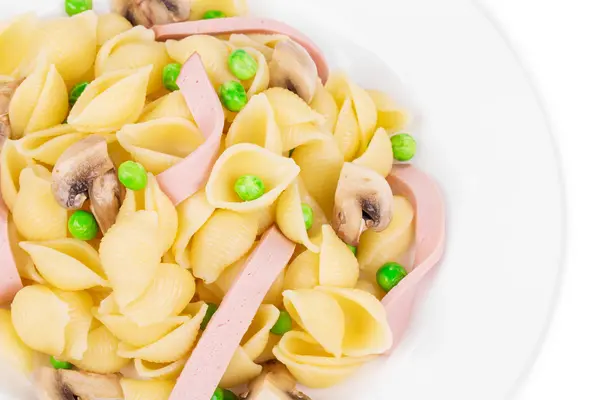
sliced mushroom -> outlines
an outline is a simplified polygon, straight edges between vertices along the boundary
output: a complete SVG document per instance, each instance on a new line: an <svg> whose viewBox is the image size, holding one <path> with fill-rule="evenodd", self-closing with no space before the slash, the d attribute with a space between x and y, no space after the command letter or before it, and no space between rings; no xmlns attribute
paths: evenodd
<svg viewBox="0 0 600 400"><path fill-rule="evenodd" d="M270 87L278 87L285 88L295 93L308 103L311 103L316 91L319 77L317 67L314 61L308 52L299 44L292 40L279 41L275 47L272 58L269 64L270 74Z"/></svg>
<svg viewBox="0 0 600 400"><path fill-rule="evenodd" d="M14 93L18 87L21 81L12 80L10 81L0 81L0 150L3 145L5 140L11 138L11 128L8 114L10 102Z"/></svg>
<svg viewBox="0 0 600 400"><path fill-rule="evenodd" d="M265 399L274 400L310 400L310 398L302 393L296 390L296 381L283 364L273 361L264 365L263 372L249 384L248 392L242 396L242 399L249 400L261 400Z"/></svg>
<svg viewBox="0 0 600 400"><path fill-rule="evenodd" d="M70 370L56 370L51 368L43 367L36 371L35 376L37 396L41 400L85 400L108 399L122 399L123 395L119 378L115 375L103 375L81 372Z"/></svg>
<svg viewBox="0 0 600 400"><path fill-rule="evenodd" d="M114 165L108 154L108 149L106 140L102 136L96 135L91 135L69 147L61 156L54 167L52 174L52 189L55 197L58 203L65 208L73 210L80 209L88 197L88 193L94 181L108 172L115 169Z"/></svg>
<svg viewBox="0 0 600 400"><path fill-rule="evenodd" d="M122 198L122 193L116 170L112 169L103 175L95 179L92 183L89 192L91 206L91 210L94 215L103 234L104 234L113 226L116 221L121 204Z"/></svg>
<svg viewBox="0 0 600 400"><path fill-rule="evenodd" d="M186 21L190 18L191 10L191 4L190 0L112 0L112 10L122 15L134 25L142 25L149 28L155 25L169 24L169 23Z"/></svg>
<svg viewBox="0 0 600 400"><path fill-rule="evenodd" d="M389 185L383 177L370 169L350 163L345 163L341 173L335 197L332 226L342 240L349 245L357 246L361 235L365 230L372 229L379 232L387 228L392 220L393 194Z"/></svg>

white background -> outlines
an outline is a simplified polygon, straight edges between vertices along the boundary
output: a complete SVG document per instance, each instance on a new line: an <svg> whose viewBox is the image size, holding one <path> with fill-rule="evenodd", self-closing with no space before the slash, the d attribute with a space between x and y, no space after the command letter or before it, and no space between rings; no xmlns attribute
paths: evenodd
<svg viewBox="0 0 600 400"><path fill-rule="evenodd" d="M547 112L562 159L568 204L568 237L569 243L558 306L539 358L515 398L519 400L600 399L600 237L600 89L600 2L596 0L476 0L508 39L527 70Z"/></svg>

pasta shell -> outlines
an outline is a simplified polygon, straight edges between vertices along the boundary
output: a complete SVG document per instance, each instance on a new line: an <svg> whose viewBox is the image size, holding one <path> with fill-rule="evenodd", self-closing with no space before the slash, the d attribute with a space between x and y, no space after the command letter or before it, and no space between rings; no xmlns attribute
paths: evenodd
<svg viewBox="0 0 600 400"><path fill-rule="evenodd" d="M236 48L251 48L257 50L264 56L267 61L271 61L273 54L275 45L282 40L289 40L288 36L276 34L232 34L229 38L229 44Z"/></svg>
<svg viewBox="0 0 600 400"><path fill-rule="evenodd" d="M260 210L256 212L256 216L258 225L258 230L257 235L259 236L266 232L275 222L276 217L276 213L277 203L275 203L270 206Z"/></svg>
<svg viewBox="0 0 600 400"><path fill-rule="evenodd" d="M351 99L347 98L341 108L334 131L334 136L340 150L344 156L344 161L351 161L360 148L361 140L360 129L354 113Z"/></svg>
<svg viewBox="0 0 600 400"><path fill-rule="evenodd" d="M137 121L144 107L147 88L152 67L148 66L137 70L124 70L107 73L93 81L82 94L74 105L68 118L68 123L78 130L84 132L113 132L119 130L125 125Z"/></svg>
<svg viewBox="0 0 600 400"><path fill-rule="evenodd" d="M321 286L315 290L328 294L335 299L343 311L345 327L345 334L343 340L343 354L348 356L357 357L382 354L389 350L393 343L392 333L388 324L387 315L384 307L380 301L369 293L356 289L325 287Z"/></svg>
<svg viewBox="0 0 600 400"><path fill-rule="evenodd" d="M325 118L314 110L296 94L286 89L280 88L270 88L264 92L271 104L273 108L277 122L281 128L287 127L299 124L310 123L321 125L325 122Z"/></svg>
<svg viewBox="0 0 600 400"><path fill-rule="evenodd" d="M56 18L42 23L42 52L47 56L50 63L55 64L58 71L68 85L74 84L82 80L86 73L93 67L96 56L97 44L97 31L98 17L92 10L70 17Z"/></svg>
<svg viewBox="0 0 600 400"><path fill-rule="evenodd" d="M374 277L378 269L388 262L397 261L401 255L405 253L409 248L414 239L414 210L410 202L406 199L399 196L395 196L393 206L393 218L388 228L381 232L377 232L370 230L366 231L361 237L357 252L358 259L361 270L366 272L369 276Z"/></svg>
<svg viewBox="0 0 600 400"><path fill-rule="evenodd" d="M137 26L114 37L106 42L100 49L97 56L95 67L95 76L99 77L106 73L112 72L125 69L134 69L144 67L149 65L153 66L148 85L148 93L152 94L163 88L162 78L162 74L164 67L171 62L164 43L156 42L154 31L141 26Z"/></svg>
<svg viewBox="0 0 600 400"><path fill-rule="evenodd" d="M156 342L144 347L138 348L122 343L119 346L118 354L122 357L129 358L137 358L148 361L158 363L167 363L179 360L191 351L196 341L201 324L206 313L207 307L204 303L199 312L189 321L174 330Z"/></svg>
<svg viewBox="0 0 600 400"><path fill-rule="evenodd" d="M284 299L284 305L286 309L295 322L313 337L328 352L337 357L342 356L342 346L345 333L344 312L337 302L335 298L324 292L313 289L302 289L298 290L288 290L283 293Z"/></svg>
<svg viewBox="0 0 600 400"><path fill-rule="evenodd" d="M67 292L54 289L54 293L69 307L69 321L65 330L65 349L60 358L71 360L81 360L88 347L88 336L93 318L91 312L93 301L90 295L85 292Z"/></svg>
<svg viewBox="0 0 600 400"><path fill-rule="evenodd" d="M284 290L312 289L319 285L319 255L308 250L306 250L301 253L291 262L286 271L284 285Z"/></svg>
<svg viewBox="0 0 600 400"><path fill-rule="evenodd" d="M180 118L163 118L143 123L127 125L116 134L121 145L132 155L134 160L138 161L150 172L157 175L176 164L193 152L204 142L204 138L198 128L190 121Z"/></svg>
<svg viewBox="0 0 600 400"><path fill-rule="evenodd" d="M357 284L355 288L369 293L374 296L379 300L383 299L385 297L386 293L382 290L380 286L373 282L365 279L362 279L357 282Z"/></svg>
<svg viewBox="0 0 600 400"><path fill-rule="evenodd" d="M42 277L50 284L62 290L73 291L83 290L98 286L107 286L107 284L98 253L92 246L85 242L75 239L63 239L49 242L21 242L19 246L29 254Z"/></svg>
<svg viewBox="0 0 600 400"><path fill-rule="evenodd" d="M393 167L394 159L391 141L388 135L384 129L380 128L376 132L366 150L362 156L353 161L353 163L373 170L384 177L387 177L390 173Z"/></svg>
<svg viewBox="0 0 600 400"><path fill-rule="evenodd" d="M38 46L38 19L34 13L27 13L16 17L0 30L0 75L12 75L16 77L22 77L32 62L37 52Z"/></svg>
<svg viewBox="0 0 600 400"><path fill-rule="evenodd" d="M75 360L74 364L82 370L100 374L109 374L118 372L129 363L129 360L120 356L118 353L119 340L105 327L101 326L89 332L88 341L88 348L81 360Z"/></svg>
<svg viewBox="0 0 600 400"><path fill-rule="evenodd" d="M175 385L175 381L171 381L157 380L153 381L126 379L124 378L120 380L124 395L124 400L168 400L171 393Z"/></svg>
<svg viewBox="0 0 600 400"><path fill-rule="evenodd" d="M248 212L255 211L273 204L280 195L300 173L300 169L293 160L275 154L254 144L238 144L227 149L219 158L215 164L206 186L206 193L209 203L217 208L222 208L242 212ZM234 189L234 183L240 177L248 174L258 176L265 184L265 194L256 200L244 202L239 198Z"/></svg>
<svg viewBox="0 0 600 400"><path fill-rule="evenodd" d="M169 40L166 43L167 52L171 58L181 64L183 64L195 53L199 54L206 69L208 75L215 88L228 81L237 80L231 73L227 64L229 53L229 49L225 42L212 36L206 35L193 35L179 41Z"/></svg>
<svg viewBox="0 0 600 400"><path fill-rule="evenodd" d="M339 110L334 98L323 86L323 85L319 83L313 99L310 105L315 111L324 116L325 120L323 127L329 132L333 133L337 122Z"/></svg>
<svg viewBox="0 0 600 400"><path fill-rule="evenodd" d="M280 131L275 119L273 109L267 98L264 94L260 94L251 98L249 102L237 116L230 128L226 137L226 145L229 147L241 143L251 143L262 147L269 150L278 155L282 154L282 140Z"/></svg>
<svg viewBox="0 0 600 400"><path fill-rule="evenodd" d="M134 367L137 374L144 379L170 379L178 377L187 362L187 357L171 363L154 363L138 359L134 359Z"/></svg>
<svg viewBox="0 0 600 400"><path fill-rule="evenodd" d="M13 209L13 216L15 224L20 234L27 240L40 241L60 239L67 237L67 226L68 212L57 203L52 192L50 172L40 166L30 167L23 170L20 177L20 188Z"/></svg>
<svg viewBox="0 0 600 400"><path fill-rule="evenodd" d="M20 186L19 180L22 171L27 167L32 165L33 161L29 158L23 155L18 149L17 142L12 140L6 140L0 154L0 187L3 199L8 209L12 212Z"/></svg>
<svg viewBox="0 0 600 400"><path fill-rule="evenodd" d="M11 305L13 326L19 337L27 346L34 350L47 354L58 355L62 354L65 348L66 336L65 331L70 319L69 312L69 306L47 287L40 285L32 285L24 288L17 293Z"/></svg>
<svg viewBox="0 0 600 400"><path fill-rule="evenodd" d="M174 91L156 100L145 107L138 122L147 122L153 120L161 119L166 117L173 118L182 118L194 123L194 120L185 99L180 91Z"/></svg>
<svg viewBox="0 0 600 400"><path fill-rule="evenodd" d="M299 188L296 181L286 189L282 194L277 204L276 222L284 235L293 242L304 245L309 250L316 253L320 251L318 246L313 243L310 239L305 224L303 214Z"/></svg>
<svg viewBox="0 0 600 400"><path fill-rule="evenodd" d="M383 92L375 90L367 90L367 92L375 104L377 111L377 126L383 128L390 134L397 133L405 128L407 123L408 117L407 113L403 110L400 107L392 97Z"/></svg>
<svg viewBox="0 0 600 400"><path fill-rule="evenodd" d="M191 263L190 250L192 237L196 234L211 216L215 209L209 204L203 191L200 191L177 206L177 215L180 222L179 227L172 250L176 262L182 267L187 269L191 269Z"/></svg>
<svg viewBox="0 0 600 400"><path fill-rule="evenodd" d="M253 245L256 237L258 228L256 219L253 214L240 214L225 210L217 210L207 221L193 238L190 253L194 275L207 283L212 283L216 281L227 266L231 265L247 253Z"/></svg>
<svg viewBox="0 0 600 400"><path fill-rule="evenodd" d="M206 12L212 10L219 10L226 14L229 17L239 16L247 14L248 8L246 0L191 0L191 13L190 20L201 20Z"/></svg>
<svg viewBox="0 0 600 400"><path fill-rule="evenodd" d="M33 73L22 82L16 90L10 102L9 111L13 138L19 138L27 134L49 128L62 123L68 114L68 95L65 83L54 65L40 63Z"/></svg>
<svg viewBox="0 0 600 400"><path fill-rule="evenodd" d="M169 250L175 241L178 229L178 217L176 209L174 205L161 189L156 179L152 174L148 174L148 182L145 191L145 209L148 211L153 211L157 213L159 221L159 228L162 246L161 250L163 254Z"/></svg>
<svg viewBox="0 0 600 400"><path fill-rule="evenodd" d="M211 290L215 288L215 284L206 285L205 283L198 279L196 289L196 293L199 299L207 303L219 304L222 300L223 296L217 293L215 293Z"/></svg>
<svg viewBox="0 0 600 400"><path fill-rule="evenodd" d="M260 375L263 367L255 363L251 359L242 348L238 348L235 352L219 384L220 387L234 387L248 383L253 379Z"/></svg>
<svg viewBox="0 0 600 400"><path fill-rule="evenodd" d="M7 231L8 235L8 239L15 262L21 278L29 280L35 283L44 284L46 283L37 270L31 258L18 244L23 241L21 236L17 230L13 220L9 216L8 223L8 227Z"/></svg>
<svg viewBox="0 0 600 400"><path fill-rule="evenodd" d="M190 302L195 292L196 287L194 279L190 272L175 264L160 264L155 276L153 282L144 294L137 300L123 308L123 314L128 317L134 322L141 326L146 326L160 323L169 317L173 317L179 314Z"/></svg>
<svg viewBox="0 0 600 400"><path fill-rule="evenodd" d="M270 331L276 323L280 315L280 311L273 305L261 305L248 330L245 334L241 342L241 346L244 351L251 360L256 360L264 351L268 343L270 335Z"/></svg>
<svg viewBox="0 0 600 400"><path fill-rule="evenodd" d="M243 48L256 61L258 66L256 74L252 80L242 81L242 83L247 92L248 97L250 98L268 89L270 81L270 72L266 58L261 52L253 48Z"/></svg>
<svg viewBox="0 0 600 400"><path fill-rule="evenodd" d="M51 166L55 165L58 159L63 152L72 145L86 137L89 134L77 132L72 126L64 124L49 129L29 134L18 141L20 152L27 157Z"/></svg>
<svg viewBox="0 0 600 400"><path fill-rule="evenodd" d="M157 213L149 211L138 211L115 223L102 240L99 252L101 261L114 291L115 299L118 305L123 308L137 299L144 293L151 284L158 269L161 259L161 248L155 244L160 242L160 237L158 217Z"/></svg>
<svg viewBox="0 0 600 400"><path fill-rule="evenodd" d="M331 135L323 131L318 127L313 124L307 123L292 126L284 130L282 133L283 151L286 152L293 150L303 145L316 141L324 141L331 140Z"/></svg>
<svg viewBox="0 0 600 400"><path fill-rule="evenodd" d="M101 46L114 37L134 27L132 25L126 18L116 13L108 13L106 14L102 14L98 16L97 33L97 45Z"/></svg>
<svg viewBox="0 0 600 400"><path fill-rule="evenodd" d="M319 273L319 281L322 286L328 286L352 288L357 284L359 273L359 265L357 260L353 253L343 241L339 238L330 225L323 225L322 230L323 241L321 246Z"/></svg>
<svg viewBox="0 0 600 400"><path fill-rule="evenodd" d="M28 374L33 370L34 362L34 353L19 337L13 326L11 314L10 310L0 309L0 358L3 362L22 373Z"/></svg>

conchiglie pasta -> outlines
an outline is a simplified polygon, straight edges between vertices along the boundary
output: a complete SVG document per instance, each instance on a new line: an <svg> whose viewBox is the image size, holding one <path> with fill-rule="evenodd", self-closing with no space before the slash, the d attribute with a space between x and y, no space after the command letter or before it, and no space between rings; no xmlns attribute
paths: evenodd
<svg viewBox="0 0 600 400"><path fill-rule="evenodd" d="M119 342L117 338L104 326L100 326L89 333L88 340L88 347L81 360L75 360L74 363L77 367L85 371L102 374L117 373L130 362L128 359L122 357L117 354Z"/></svg>
<svg viewBox="0 0 600 400"><path fill-rule="evenodd" d="M9 112L13 138L19 138L27 134L52 127L63 122L68 113L68 95L65 83L54 65L50 65L40 62L34 72L26 78L16 90L10 103Z"/></svg>
<svg viewBox="0 0 600 400"><path fill-rule="evenodd" d="M249 382L261 374L263 367L255 363L240 346L235 352L219 384L220 387L235 387Z"/></svg>
<svg viewBox="0 0 600 400"><path fill-rule="evenodd" d="M276 217L276 213L277 203L275 203L270 206L263 209L257 211L256 214L258 226L258 230L257 235L261 235L265 232L275 223Z"/></svg>
<svg viewBox="0 0 600 400"><path fill-rule="evenodd" d="M270 73L267 61L264 55L259 51L253 48L243 48L257 63L258 67L254 78L242 82L242 84L246 90L249 98L264 91L268 88L270 81Z"/></svg>
<svg viewBox="0 0 600 400"><path fill-rule="evenodd" d="M311 251L316 253L319 252L319 247L310 240L308 232L305 225L299 188L297 181L286 189L282 194L277 204L276 221L278 226L287 238L296 243L301 244Z"/></svg>
<svg viewBox="0 0 600 400"><path fill-rule="evenodd" d="M161 250L163 254L169 250L173 244L178 230L178 217L176 209L174 205L161 189L154 175L148 174L148 182L145 191L145 209L148 211L153 211L157 213L159 222L159 227L162 247Z"/></svg>
<svg viewBox="0 0 600 400"><path fill-rule="evenodd" d="M280 88L271 88L264 92L271 104L275 113L275 117L277 122L281 128L288 127L299 124L308 123L313 123L319 125L325 123L325 118L314 110L296 94L286 89Z"/></svg>
<svg viewBox="0 0 600 400"><path fill-rule="evenodd" d="M234 120L230 128L226 137L226 146L230 147L236 144L243 143L252 143L270 150L274 153L280 155L282 152L282 140L280 131L275 119L273 109L267 97L262 93L251 98L249 102Z"/></svg>
<svg viewBox="0 0 600 400"><path fill-rule="evenodd" d="M330 225L323 225L322 230L322 240L321 251L319 255L319 283L323 286L328 286L352 288L356 285L359 275L359 265L357 260L353 253L343 241L339 238Z"/></svg>
<svg viewBox="0 0 600 400"><path fill-rule="evenodd" d="M191 0L191 13L190 20L197 20L202 19L205 13L212 10L219 10L226 14L226 16L231 17L244 15L248 12L247 1L245 0Z"/></svg>
<svg viewBox="0 0 600 400"><path fill-rule="evenodd" d="M68 118L68 123L80 131L87 132L113 132L119 130L125 125L136 122L144 109L146 94L152 66L148 66L137 70L124 70L107 73L93 81L85 90L73 107Z"/></svg>
<svg viewBox="0 0 600 400"><path fill-rule="evenodd" d="M284 286L284 290L312 289L319 285L319 255L308 250L305 250L296 257L289 265L285 274Z"/></svg>
<svg viewBox="0 0 600 400"><path fill-rule="evenodd" d="M49 165L55 165L59 157L67 148L85 138L89 134L79 132L69 125L63 124L49 129L29 134L18 141L20 152L27 157Z"/></svg>
<svg viewBox="0 0 600 400"><path fill-rule="evenodd" d="M280 195L300 173L300 169L293 160L275 154L256 145L244 143L228 148L219 158L215 164L206 186L206 193L209 203L218 208L223 208L241 212L255 211L273 204ZM244 202L239 198L234 189L236 180L243 175L253 175L258 177L264 182L265 188L264 196L252 201Z"/></svg>
<svg viewBox="0 0 600 400"><path fill-rule="evenodd" d="M38 25L39 21L34 13L27 13L16 17L5 26L0 28L0 75L10 75L18 77L23 76L36 55L38 43Z"/></svg>
<svg viewBox="0 0 600 400"><path fill-rule="evenodd" d="M69 311L69 321L65 330L65 348L60 358L72 360L81 360L88 347L88 333L91 327L93 319L91 312L93 301L90 295L85 292L67 292L54 289L54 293L64 302L68 305Z"/></svg>
<svg viewBox="0 0 600 400"><path fill-rule="evenodd" d="M377 285L374 281L370 281L365 279L360 279L357 283L355 288L369 293L374 296L381 301L386 294L379 285Z"/></svg>
<svg viewBox="0 0 600 400"><path fill-rule="evenodd" d="M325 120L322 126L329 132L333 133L337 122L339 110L334 98L324 87L319 81L313 100L310 105L315 111L324 116Z"/></svg>
<svg viewBox="0 0 600 400"><path fill-rule="evenodd" d="M179 228L171 251L172 251L175 260L182 268L191 269L191 261L190 257L191 243L192 238L208 220L215 210L208 202L204 191L200 191L184 201L177 206L177 214L179 222Z"/></svg>
<svg viewBox="0 0 600 400"><path fill-rule="evenodd" d="M245 334L241 342L241 347L251 360L255 360L262 354L268 344L271 330L279 318L280 312L274 305L261 305L248 330Z"/></svg>
<svg viewBox="0 0 600 400"><path fill-rule="evenodd" d="M182 358L192 350L197 339L200 326L206 313L207 307L204 303L198 313L189 321L185 323L157 341L144 347L138 348L122 343L119 346L118 354L123 357L128 358L138 358L147 361L158 363L167 363L176 361Z"/></svg>
<svg viewBox="0 0 600 400"><path fill-rule="evenodd" d="M98 16L97 33L97 45L101 46L111 39L120 34L133 28L132 24L125 18L119 14L115 13L106 13Z"/></svg>
<svg viewBox="0 0 600 400"><path fill-rule="evenodd" d="M359 150L361 141L360 129L353 110L352 101L348 97L344 102L341 108L334 131L334 137L338 146L344 157L345 161L351 161Z"/></svg>
<svg viewBox="0 0 600 400"><path fill-rule="evenodd" d="M14 222L20 234L27 240L42 241L66 238L67 234L67 223L68 215L67 210L61 207L56 201L52 192L50 172L39 165L22 170L20 178L20 189L17 195L13 211Z"/></svg>
<svg viewBox="0 0 600 400"><path fill-rule="evenodd" d="M154 93L163 87L162 82L162 73L163 69L170 61L166 48L164 43L155 42L155 35L153 30L144 28L143 26L137 26L134 28L126 31L114 37L106 42L100 49L97 56L95 67L95 75L98 77L106 73L119 70L140 68L149 65L153 66L148 85L148 94Z"/></svg>
<svg viewBox="0 0 600 400"><path fill-rule="evenodd" d="M170 317L176 316L188 305L194 294L196 288L194 278L190 272L175 264L161 264L157 271L153 282L147 290L141 297L122 309L123 314L141 326L146 326L156 324Z"/></svg>
<svg viewBox="0 0 600 400"><path fill-rule="evenodd" d="M8 239L14 260L20 276L24 279L31 281L35 283L44 284L46 283L35 267L32 258L18 245L24 240L18 232L12 219L9 215L8 222L8 230L7 228Z"/></svg>
<svg viewBox="0 0 600 400"><path fill-rule="evenodd" d="M158 175L182 160L199 147L204 141L202 134L194 124L186 119L169 117L126 126L117 133L118 142L132 155L134 160L140 162L149 172Z"/></svg>
<svg viewBox="0 0 600 400"><path fill-rule="evenodd" d="M187 356L181 359L171 363L154 363L138 359L134 359L134 369L141 379L170 379L178 377L187 362Z"/></svg>
<svg viewBox="0 0 600 400"><path fill-rule="evenodd" d="M386 130L389 134L396 133L405 128L408 117L405 111L399 107L399 106L393 98L387 94L383 92L375 90L367 90L376 107L378 116L377 119L377 126Z"/></svg>
<svg viewBox="0 0 600 400"><path fill-rule="evenodd" d="M385 263L396 260L409 249L414 239L414 209L408 200L399 196L395 196L393 206L393 219L389 226L382 232L377 232L370 230L366 231L361 237L357 252L360 268L370 276L374 277L378 269Z"/></svg>
<svg viewBox="0 0 600 400"><path fill-rule="evenodd" d="M65 348L66 338L66 328L70 320L69 311L69 305L58 297L55 293L46 286L38 285L32 285L24 288L17 293L12 304L12 323L19 337L26 345L34 350L47 354L56 355L62 354Z"/></svg>
<svg viewBox="0 0 600 400"><path fill-rule="evenodd" d="M43 37L41 51L47 56L50 63L55 64L60 74L69 85L79 82L93 66L96 57L97 43L97 31L98 17L92 10L70 17L57 18L42 23L42 32Z"/></svg>
<svg viewBox="0 0 600 400"><path fill-rule="evenodd" d="M20 176L22 171L27 167L32 165L33 161L21 153L18 148L18 142L11 140L6 140L0 154L0 187L3 199L8 209L12 212L20 186Z"/></svg>
<svg viewBox="0 0 600 400"><path fill-rule="evenodd" d="M19 337L13 326L11 314L9 310L0 309L0 360L21 372L25 374L29 374L32 371L34 362L34 353Z"/></svg>
<svg viewBox="0 0 600 400"><path fill-rule="evenodd" d="M116 302L121 308L125 307L141 296L151 284L161 261L161 248L155 244L160 243L159 221L157 213L149 211L138 211L115 223L102 240L99 251L101 261L114 292Z"/></svg>
<svg viewBox="0 0 600 400"><path fill-rule="evenodd" d="M373 170L384 177L387 177L390 173L392 169L394 161L392 146L389 136L383 128L379 128L376 132L366 150L362 156L353 161L353 163Z"/></svg>
<svg viewBox="0 0 600 400"><path fill-rule="evenodd" d="M215 282L224 270L247 253L254 243L258 229L256 217L252 214L241 214L226 210L217 210L207 221L193 238L190 253L194 275L208 283Z"/></svg>
<svg viewBox="0 0 600 400"><path fill-rule="evenodd" d="M171 393L175 385L175 381L157 380L152 381L128 379L121 379L121 384L124 395L124 400L168 400Z"/></svg>
<svg viewBox="0 0 600 400"><path fill-rule="evenodd" d="M245 34L233 34L229 36L229 44L236 48L251 48L257 50L264 56L267 61L271 61L274 50L274 46L280 41L289 39L288 36L276 34L271 35L269 34L253 34L249 35Z"/></svg>
<svg viewBox="0 0 600 400"><path fill-rule="evenodd" d="M182 118L194 123L194 121L185 99L180 91L174 91L154 101L146 106L143 111L138 122L146 122L167 117L172 118Z"/></svg>
<svg viewBox="0 0 600 400"><path fill-rule="evenodd" d="M75 239L63 239L55 241L39 242L21 242L19 246L29 254L42 277L49 283L59 289L73 291L83 290L98 286L107 286L107 281L97 251L88 243Z"/></svg>

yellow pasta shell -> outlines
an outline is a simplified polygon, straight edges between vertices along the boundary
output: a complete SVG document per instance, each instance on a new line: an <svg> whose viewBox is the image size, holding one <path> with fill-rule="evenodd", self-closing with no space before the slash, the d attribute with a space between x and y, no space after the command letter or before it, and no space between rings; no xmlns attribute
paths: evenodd
<svg viewBox="0 0 600 400"><path fill-rule="evenodd" d="M187 361L187 356L182 359L171 363L154 363L138 359L134 359L134 367L137 374L144 379L170 379L178 377L183 369Z"/></svg>
<svg viewBox="0 0 600 400"><path fill-rule="evenodd" d="M0 360L21 372L28 375L32 370L34 362L34 353L19 337L13 326L11 312L10 310L0 309Z"/></svg>
<svg viewBox="0 0 600 400"><path fill-rule="evenodd" d="M67 292L54 289L54 293L64 302L69 306L69 315L70 319L65 330L65 348L61 357L65 359L76 360L80 360L88 347L88 336L93 318L91 313L91 309L93 305L93 301L90 295L85 292Z"/></svg>
<svg viewBox="0 0 600 400"><path fill-rule="evenodd" d="M361 138L358 122L354 113L351 99L347 98L344 102L341 108L334 131L334 137L340 150L344 156L344 161L351 161L360 148Z"/></svg>
<svg viewBox="0 0 600 400"><path fill-rule="evenodd" d="M323 86L321 83L318 83L317 89L314 97L310 105L315 111L324 116L325 120L324 124L322 126L329 132L333 133L337 122L339 110L334 98Z"/></svg>
<svg viewBox="0 0 600 400"><path fill-rule="evenodd" d="M402 109L400 107L393 98L384 92L373 90L366 90L376 106L378 116L377 119L377 126L385 129L388 134L392 134L397 133L405 128L407 123L408 117L407 113Z"/></svg>
<svg viewBox="0 0 600 400"><path fill-rule="evenodd" d="M172 202L164 193L158 184L157 180L152 174L148 174L148 182L145 191L145 209L148 211L153 211L157 213L159 221L159 227L162 246L161 250L163 254L169 250L175 241L178 229L178 217L176 209Z"/></svg>
<svg viewBox="0 0 600 400"><path fill-rule="evenodd" d="M359 265L357 260L353 253L348 247L337 235L330 225L323 225L322 230L322 235L323 239L319 259L319 279L320 285L328 286L352 288L356 285L359 275Z"/></svg>
<svg viewBox="0 0 600 400"><path fill-rule="evenodd" d="M19 245L23 240L21 236L18 232L11 216L8 217L8 227L7 231L8 235L8 240L20 277L26 279L35 283L44 284L46 283L37 270L31 258Z"/></svg>
<svg viewBox="0 0 600 400"><path fill-rule="evenodd" d="M273 305L261 305L248 330L245 334L241 342L241 347L251 360L256 360L264 351L268 343L270 335L270 331L276 323L280 315L280 311Z"/></svg>
<svg viewBox="0 0 600 400"><path fill-rule="evenodd" d="M85 371L102 374L117 373L130 362L129 360L120 356L117 352L119 343L118 339L104 326L100 326L89 333L88 340L88 346L87 350L84 354L82 360L75 360L74 363L77 367Z"/></svg>
<svg viewBox="0 0 600 400"><path fill-rule="evenodd" d="M366 150L362 156L353 161L353 163L373 170L384 177L387 177L390 173L392 169L394 161L393 151L391 141L386 131L382 127L376 131L376 132Z"/></svg>
<svg viewBox="0 0 600 400"><path fill-rule="evenodd" d="M19 150L18 142L7 139L0 153L0 188L3 199L8 209L12 212L20 186L19 180L22 171L27 167L33 164L32 160L22 154Z"/></svg>
<svg viewBox="0 0 600 400"><path fill-rule="evenodd" d="M302 208L298 183L296 181L282 193L277 203L276 220L278 226L284 235L293 242L304 245L309 250L316 253L320 251L318 246L313 243L310 239L305 225Z"/></svg>
<svg viewBox="0 0 600 400"><path fill-rule="evenodd" d="M284 288L286 290L307 289L312 289L319 285L319 255L308 250L306 250L301 253L292 261L288 267L285 275Z"/></svg>
<svg viewBox="0 0 600 400"><path fill-rule="evenodd" d="M357 283L355 288L369 293L374 296L381 301L386 294L379 285L372 281L364 279L360 279Z"/></svg>
<svg viewBox="0 0 600 400"><path fill-rule="evenodd" d="M264 92L271 104L273 108L277 122L281 128L287 127L299 124L312 123L319 125L325 123L325 118L310 107L304 100L294 93L286 89L280 88L270 88Z"/></svg>
<svg viewBox="0 0 600 400"><path fill-rule="evenodd" d="M49 129L29 134L18 141L20 152L27 157L49 165L55 165L58 159L67 148L86 137L89 134L78 132L72 127L66 124L62 124Z"/></svg>
<svg viewBox="0 0 600 400"><path fill-rule="evenodd" d="M146 106L143 111L138 122L146 122L167 117L172 118L182 118L194 123L194 120L185 99L180 91L174 91L154 101Z"/></svg>
<svg viewBox="0 0 600 400"><path fill-rule="evenodd" d="M308 143L318 141L331 141L331 135L315 125L310 123L306 123L302 124L298 124L285 129L282 132L283 151L288 152Z"/></svg>
<svg viewBox="0 0 600 400"><path fill-rule="evenodd" d="M16 17L0 30L0 75L12 75L16 77L22 77L30 65L37 52L39 40L38 26L39 22L35 13L28 13Z"/></svg>
<svg viewBox="0 0 600 400"><path fill-rule="evenodd" d="M255 363L252 360L240 346L235 352L233 357L219 384L220 387L234 387L248 383L253 379L260 375L263 367Z"/></svg>
<svg viewBox="0 0 600 400"><path fill-rule="evenodd" d="M121 384L124 395L124 400L168 400L171 393L175 385L175 381L156 380L152 381L128 379L121 379Z"/></svg>
<svg viewBox="0 0 600 400"><path fill-rule="evenodd" d="M248 11L247 0L191 0L191 13L190 20L197 20L202 19L204 14L208 11L213 10L219 10L226 14L229 17L239 16L247 14Z"/></svg>
<svg viewBox="0 0 600 400"><path fill-rule="evenodd" d="M275 203L270 206L263 209L257 211L256 215L258 226L258 230L257 235L261 235L267 231L275 222L276 218L276 213L277 203Z"/></svg>
<svg viewBox="0 0 600 400"><path fill-rule="evenodd" d="M97 45L101 46L111 39L120 34L132 28L132 24L125 18L119 14L115 13L108 13L106 14L102 14L98 16L97 35Z"/></svg>
<svg viewBox="0 0 600 400"><path fill-rule="evenodd" d="M247 92L248 97L250 98L268 89L270 81L270 72L266 58L261 52L253 48L243 48L256 61L258 66L257 71L253 79L245 81L241 81Z"/></svg>

